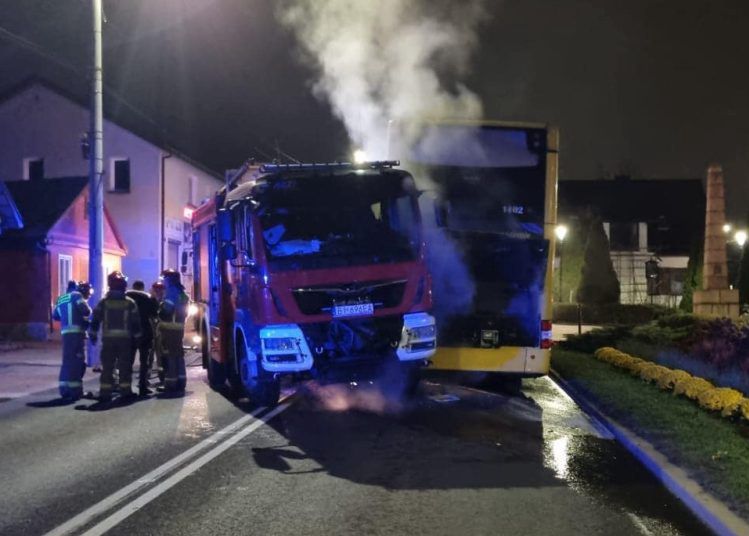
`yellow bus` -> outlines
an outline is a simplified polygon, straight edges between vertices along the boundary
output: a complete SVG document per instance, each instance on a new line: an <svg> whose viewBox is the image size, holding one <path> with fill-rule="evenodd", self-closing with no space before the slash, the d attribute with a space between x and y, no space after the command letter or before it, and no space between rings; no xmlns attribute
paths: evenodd
<svg viewBox="0 0 749 536"><path fill-rule="evenodd" d="M400 155L405 167L418 178L419 186L428 192L421 204L424 223L433 222L427 236L434 289L435 315L438 321L438 350L432 361L432 368L437 370L500 373L509 384L519 387L521 378L547 375L550 364L553 260L557 207L558 157L559 137L557 128L542 124L484 121L475 123L439 121L425 124L417 141Z"/></svg>

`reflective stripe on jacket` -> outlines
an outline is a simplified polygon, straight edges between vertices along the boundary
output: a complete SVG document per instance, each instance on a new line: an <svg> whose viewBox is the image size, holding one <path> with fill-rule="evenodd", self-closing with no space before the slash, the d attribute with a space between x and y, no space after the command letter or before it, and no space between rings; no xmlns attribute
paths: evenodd
<svg viewBox="0 0 749 536"><path fill-rule="evenodd" d="M88 318L91 313L91 309L82 294L76 291L72 291L59 297L56 303L53 313L53 319L60 321L61 329L61 334L76 333L84 333L87 326Z"/></svg>
<svg viewBox="0 0 749 536"><path fill-rule="evenodd" d="M101 326L102 338L138 338L142 335L139 315L137 307L133 300L125 296L124 292L109 291L106 295L97 305L93 312L91 324L91 332L96 333Z"/></svg>
<svg viewBox="0 0 749 536"><path fill-rule="evenodd" d="M159 309L159 328L167 330L183 330L187 314L187 308L189 300L187 296L181 289L175 288L168 288L166 294L165 298L161 303Z"/></svg>

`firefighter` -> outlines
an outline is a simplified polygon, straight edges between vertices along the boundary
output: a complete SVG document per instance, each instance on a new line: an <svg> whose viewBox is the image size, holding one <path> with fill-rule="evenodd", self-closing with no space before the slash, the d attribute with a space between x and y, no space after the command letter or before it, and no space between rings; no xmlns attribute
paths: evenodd
<svg viewBox="0 0 749 536"><path fill-rule="evenodd" d="M138 280L133 283L132 290L126 292L126 296L132 299L137 305L141 326L141 330L142 336L138 345L133 351L138 353L140 366L139 375L139 395L145 396L151 393L149 386L150 362L153 340L153 335L152 322L156 317L159 305L155 298L145 292L145 286L144 282Z"/></svg>
<svg viewBox="0 0 749 536"><path fill-rule="evenodd" d="M156 361L156 368L158 372L159 384L163 388L165 378L164 373L163 353L161 349L161 340L159 336L158 323L158 315L152 319L153 347L149 366L153 366L153 362ZM151 291L151 295L154 299L158 307L164 299L165 291L165 285L161 278L152 284Z"/></svg>
<svg viewBox="0 0 749 536"><path fill-rule="evenodd" d="M60 321L62 340L62 364L59 376L59 391L62 398L75 401L81 398L83 394L82 381L86 367L84 351L86 326L91 310L84 298L77 290L77 285L75 281L69 281L67 288L67 292L58 298L53 313L53 319Z"/></svg>
<svg viewBox="0 0 749 536"><path fill-rule="evenodd" d="M109 290L95 308L93 312L89 333L92 342L96 343L100 326L101 328L102 345L100 354L102 365L99 400L103 402L109 402L112 396L115 365L119 370L119 395L124 398L131 398L135 396L131 388L133 349L138 343L141 336L141 326L136 303L125 295L127 287L127 279L121 272L116 271L109 274L107 279Z"/></svg>
<svg viewBox="0 0 749 536"><path fill-rule="evenodd" d="M183 343L185 324L187 313L188 298L181 283L180 273L175 270L167 269L162 272L162 276L165 286L165 296L159 307L159 317L158 329L165 367L165 380L164 391L174 393L181 393L185 391L186 377Z"/></svg>
<svg viewBox="0 0 749 536"><path fill-rule="evenodd" d="M101 372L98 346L92 343L90 339L87 339L86 350L86 363L88 367L91 367L93 372ZM90 283L87 281L82 280L77 282L77 290L82 296L88 305L89 301L93 293L93 289ZM86 324L86 328L88 328L89 321Z"/></svg>

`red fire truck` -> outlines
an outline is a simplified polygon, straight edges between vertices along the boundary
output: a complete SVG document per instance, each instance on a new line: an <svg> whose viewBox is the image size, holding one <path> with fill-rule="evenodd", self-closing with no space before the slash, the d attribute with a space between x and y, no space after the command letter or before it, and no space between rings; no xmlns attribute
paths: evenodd
<svg viewBox="0 0 749 536"><path fill-rule="evenodd" d="M278 401L282 376L339 381L372 378L386 370L406 389L413 389L418 381L418 369L435 353L436 327L431 314L431 282L426 266L416 187L413 178L394 161L359 164L244 165L212 200L195 210L193 217L194 275L194 298L199 307L195 325L202 337L203 358L211 386L218 388L228 382L258 405L272 405Z"/></svg>

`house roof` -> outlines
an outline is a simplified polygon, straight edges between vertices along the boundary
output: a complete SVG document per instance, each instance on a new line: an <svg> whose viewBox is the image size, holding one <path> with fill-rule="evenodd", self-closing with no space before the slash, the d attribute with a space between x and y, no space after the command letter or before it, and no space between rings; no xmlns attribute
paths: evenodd
<svg viewBox="0 0 749 536"><path fill-rule="evenodd" d="M162 127L145 114L105 88L104 95L104 118L157 147L168 152L195 167L223 181L223 174L211 169L188 156L166 141L166 136ZM88 108L90 104L87 99L56 84L38 75L34 75L24 79L0 92L0 103L8 100L36 85L43 87L84 108ZM122 109L130 109L130 113L123 112Z"/></svg>
<svg viewBox="0 0 749 536"><path fill-rule="evenodd" d="M3 182L0 182L0 235L3 230L18 229L23 228L23 222L21 216L15 203L7 188Z"/></svg>
<svg viewBox="0 0 749 536"><path fill-rule="evenodd" d="M4 182L17 206L23 221L23 229L8 231L7 236L31 238L45 236L80 194L88 183L88 179L84 177L66 177L33 181L25 180Z"/></svg>
<svg viewBox="0 0 749 536"><path fill-rule="evenodd" d="M587 208L597 213L604 221L617 222L648 222L657 221L664 218L670 221L697 220L704 223L705 196L702 179L631 179L622 177L611 180L571 180L559 182L559 211L563 214L571 214Z"/></svg>
<svg viewBox="0 0 749 536"><path fill-rule="evenodd" d="M702 179L632 179L621 177L611 180L572 180L559 182L559 219L571 219L588 211L600 216L602 220L613 224L644 222L648 224L648 240L649 248L660 254L688 255L696 239L700 241L704 233L705 211L705 195Z"/></svg>

